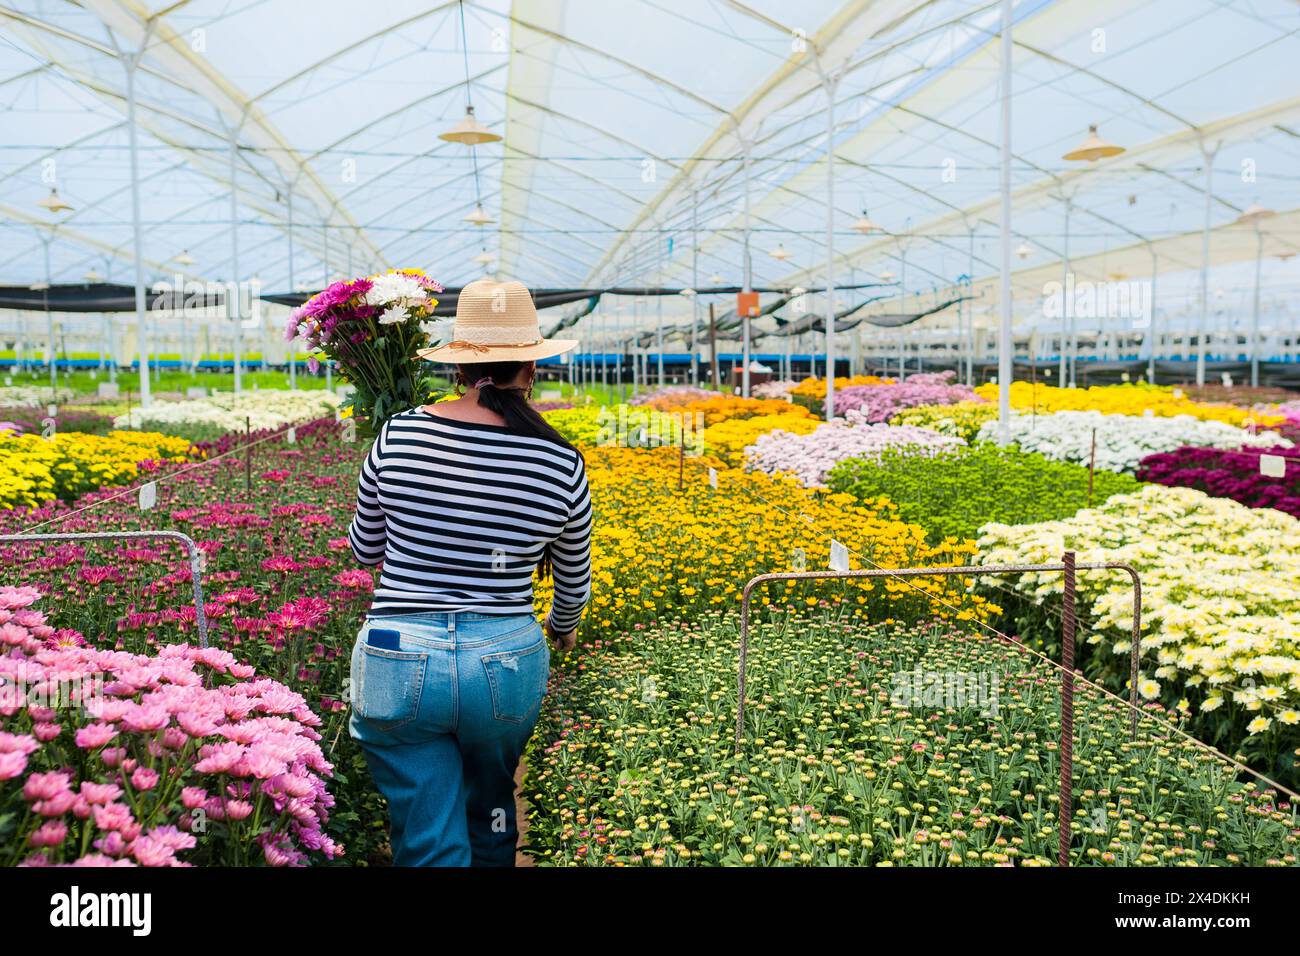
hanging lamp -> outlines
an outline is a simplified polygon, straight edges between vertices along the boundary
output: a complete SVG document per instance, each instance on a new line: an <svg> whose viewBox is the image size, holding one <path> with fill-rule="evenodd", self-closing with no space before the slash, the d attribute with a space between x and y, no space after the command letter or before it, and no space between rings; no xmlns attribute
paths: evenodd
<svg viewBox="0 0 1300 956"><path fill-rule="evenodd" d="M1114 156L1125 152L1125 148L1108 142L1099 137L1097 124L1090 124L1088 136L1079 146L1063 155L1063 159L1070 161L1086 161L1093 162L1099 159Z"/></svg>

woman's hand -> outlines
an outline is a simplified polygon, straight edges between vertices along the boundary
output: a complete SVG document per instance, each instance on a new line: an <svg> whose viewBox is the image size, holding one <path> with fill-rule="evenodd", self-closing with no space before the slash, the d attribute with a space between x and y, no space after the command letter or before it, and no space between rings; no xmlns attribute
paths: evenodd
<svg viewBox="0 0 1300 956"><path fill-rule="evenodd" d="M554 643L557 649L567 654L575 647L577 631L576 628L567 632L557 632L548 620L545 627L547 633Z"/></svg>

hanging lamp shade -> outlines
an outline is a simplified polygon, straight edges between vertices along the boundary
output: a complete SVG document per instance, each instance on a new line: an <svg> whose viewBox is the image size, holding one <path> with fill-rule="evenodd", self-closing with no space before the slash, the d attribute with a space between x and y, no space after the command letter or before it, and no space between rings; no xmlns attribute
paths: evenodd
<svg viewBox="0 0 1300 956"><path fill-rule="evenodd" d="M494 256L484 249L480 254L474 257L473 261L485 267L485 268L494 262Z"/></svg>
<svg viewBox="0 0 1300 956"><path fill-rule="evenodd" d="M1099 137L1097 126L1094 124L1089 126L1089 134L1081 144L1073 150L1064 154L1063 159L1070 161L1087 161L1092 162L1102 158L1111 157L1125 152L1125 148L1108 142Z"/></svg>
<svg viewBox="0 0 1300 956"><path fill-rule="evenodd" d="M1023 260L1027 258L1031 254L1032 250L1027 244L1022 242L1016 249L1015 252L1018 257Z"/></svg>
<svg viewBox="0 0 1300 956"><path fill-rule="evenodd" d="M53 213L65 211L70 211L74 208L69 204L62 200L58 193L57 188L52 188L49 195L38 200L36 204L42 207Z"/></svg>
<svg viewBox="0 0 1300 956"><path fill-rule="evenodd" d="M1297 254L1290 250L1278 253L1275 255L1279 260L1285 262L1293 257Z"/></svg>
<svg viewBox="0 0 1300 956"><path fill-rule="evenodd" d="M196 264L196 260L189 254L187 250L182 250L181 253L174 257L173 261L177 264L186 267L192 266Z"/></svg>
<svg viewBox="0 0 1300 956"><path fill-rule="evenodd" d="M103 281L103 276L97 272L93 267L85 273L84 278L85 282L90 283L98 283Z"/></svg>
<svg viewBox="0 0 1300 956"><path fill-rule="evenodd" d="M892 282L896 276L889 270L887 269L880 274L879 278L885 282Z"/></svg>
<svg viewBox="0 0 1300 956"><path fill-rule="evenodd" d="M800 286L796 286L789 290L789 295L792 297L798 297L806 294L807 290Z"/></svg>
<svg viewBox="0 0 1300 956"><path fill-rule="evenodd" d="M780 261L784 261L790 258L790 253L784 249L783 244L779 244L776 248L769 253L774 258Z"/></svg>
<svg viewBox="0 0 1300 956"><path fill-rule="evenodd" d="M459 143L470 146L499 141L503 138L479 123L474 114L473 106L467 106L466 115L455 125L443 133L439 134L439 138L445 141Z"/></svg>
<svg viewBox="0 0 1300 956"><path fill-rule="evenodd" d="M495 221L485 212L481 205L476 204L475 209L464 217L463 221L474 226L483 227Z"/></svg>
<svg viewBox="0 0 1300 956"><path fill-rule="evenodd" d="M1253 224L1276 215L1274 211L1263 206L1256 202L1252 202L1250 206L1239 215L1236 221L1241 224Z"/></svg>
<svg viewBox="0 0 1300 956"><path fill-rule="evenodd" d="M872 221L864 210L861 216L851 224L850 228L859 233L865 235L875 232L882 231L880 226Z"/></svg>
<svg viewBox="0 0 1300 956"><path fill-rule="evenodd" d="M685 288L680 290L679 294L684 297L691 298L697 295L696 290L689 288Z"/></svg>
<svg viewBox="0 0 1300 956"><path fill-rule="evenodd" d="M714 285L718 285L723 281L723 277L720 274L714 273L709 278L710 283Z"/></svg>

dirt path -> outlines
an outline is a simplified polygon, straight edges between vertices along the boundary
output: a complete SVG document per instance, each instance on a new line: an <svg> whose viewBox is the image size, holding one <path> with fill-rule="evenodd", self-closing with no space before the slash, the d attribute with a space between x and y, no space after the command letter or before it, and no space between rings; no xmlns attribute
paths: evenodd
<svg viewBox="0 0 1300 956"><path fill-rule="evenodd" d="M519 837L518 848L525 845L528 826L528 806L522 795L522 784L526 771L526 765L522 758L515 776L515 804ZM531 867L535 865L532 858L517 849L515 867Z"/></svg>

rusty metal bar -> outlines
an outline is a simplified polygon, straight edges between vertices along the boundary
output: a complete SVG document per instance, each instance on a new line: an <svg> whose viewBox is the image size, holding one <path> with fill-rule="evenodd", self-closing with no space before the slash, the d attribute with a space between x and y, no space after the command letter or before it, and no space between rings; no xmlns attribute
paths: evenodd
<svg viewBox="0 0 1300 956"><path fill-rule="evenodd" d="M1073 813L1072 781L1074 710L1073 702L1074 688L1074 643L1076 622L1075 609L1075 552L1068 551L1063 554L1064 571L1063 592L1062 644L1061 727L1058 754L1059 776L1058 827L1058 865L1065 868L1069 866L1070 823Z"/></svg>
<svg viewBox="0 0 1300 956"><path fill-rule="evenodd" d="M200 552L192 538L178 531L136 531L132 532L100 532L6 535L0 536L0 546L6 542L29 542L57 540L148 539L164 538L179 541L186 549L189 562L200 647L206 648L208 644L207 626L201 580Z"/></svg>
<svg viewBox="0 0 1300 956"><path fill-rule="evenodd" d="M1064 668L1062 699L1062 758L1067 760L1072 758L1073 682L1074 573L1079 570L1123 570L1129 574L1134 586L1133 636L1130 652L1130 687L1131 735L1136 740L1138 709L1137 677L1140 666L1140 637L1141 593L1138 572L1130 565L1118 562L1077 563L1073 552L1067 552L1061 564L962 566L954 567L887 569L880 568L854 571L777 572L755 576L747 582L742 592L737 692L737 715L734 740L734 754L740 756L743 737L750 606L753 590L760 584L778 580L803 580L970 575L985 575L1033 572L1065 572L1070 586L1070 661ZM1068 805L1063 799L1058 819L1059 839L1066 855L1062 864L1068 866L1069 828L1072 794ZM1068 770L1062 765L1062 795L1069 795L1072 787L1072 765ZM1069 708L1067 724L1066 682L1069 687Z"/></svg>

